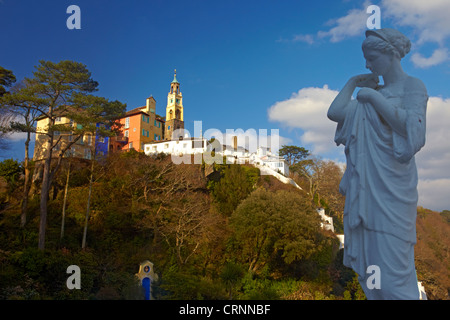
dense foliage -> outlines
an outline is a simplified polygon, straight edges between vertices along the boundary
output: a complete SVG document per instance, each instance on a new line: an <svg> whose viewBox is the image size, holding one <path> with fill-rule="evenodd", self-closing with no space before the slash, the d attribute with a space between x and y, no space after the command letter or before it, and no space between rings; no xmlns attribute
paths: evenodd
<svg viewBox="0 0 450 320"><path fill-rule="evenodd" d="M9 193L10 197L1 197L0 218L0 299L143 299L143 294L135 275L141 262L151 260L160 279L152 284L153 296L158 299L364 299L364 295L356 279L354 272L342 265L342 251L334 235L321 229L319 218L308 194L290 185L284 184L270 176L260 176L256 167L236 165L219 165L208 171L205 165L174 165L169 156L149 157L137 152L127 152L110 156L95 163L86 248L81 249L91 168L89 161L72 159L65 212L65 230L63 238L60 234L68 163L63 164L52 189L48 206L48 229L45 250L38 250L39 201L38 186L32 189L28 211L29 220L24 227L20 228L20 194L11 193L9 180L2 178L0 194ZM427 289L431 285L430 298L445 299L447 284L438 277L444 275L448 278L448 225L444 215L421 210L418 220L419 242L417 248L418 273ZM81 290L69 290L66 286L68 265L78 265L81 270ZM1 166L17 169L17 165L8 161ZM20 190L21 179L16 177L14 187ZM5 178L15 171L4 170ZM437 237L446 241L436 241Z"/></svg>
<svg viewBox="0 0 450 320"><path fill-rule="evenodd" d="M153 261L160 280L152 285L154 296L159 299L215 299L292 298L302 287L323 298L344 298L344 291L349 297L358 290L351 291L352 276L343 284L334 280L343 267L336 262L338 243L332 235L322 231L317 215L302 191L266 176L260 177L259 170L250 166L230 165L217 166L212 174L205 176L205 165L174 165L169 157L161 156L152 158L136 152L112 155L95 165L86 249L80 249L86 209L91 164L71 158L71 171L68 188L64 238L60 238L61 216L68 163L63 164L50 195L46 251L37 250L39 214L39 187L33 188L28 210L29 220L24 228L20 227L20 197L3 198L0 216L0 262L0 297L4 299L140 299L142 295L135 276L139 263L147 259ZM67 266L77 264L82 272L81 290L70 290L66 288Z"/></svg>

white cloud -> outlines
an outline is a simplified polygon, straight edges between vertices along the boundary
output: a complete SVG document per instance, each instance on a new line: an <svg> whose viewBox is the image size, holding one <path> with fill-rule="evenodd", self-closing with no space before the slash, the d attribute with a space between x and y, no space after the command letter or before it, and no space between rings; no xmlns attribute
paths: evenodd
<svg viewBox="0 0 450 320"><path fill-rule="evenodd" d="M297 93L293 93L290 99L276 103L268 109L268 114L269 120L279 122L288 127L302 129L303 133L300 138L303 146L316 154L322 154L336 151L336 146L333 140L336 124L327 118L327 110L339 91L332 90L326 85L322 88L317 88L313 87L300 89Z"/></svg>
<svg viewBox="0 0 450 320"><path fill-rule="evenodd" d="M311 45L312 44L315 42L314 37L314 35L308 34L296 34L298 35L294 35L291 39L280 38L275 42L284 43L289 43L304 42Z"/></svg>
<svg viewBox="0 0 450 320"><path fill-rule="evenodd" d="M450 99L444 99L440 97L430 97L427 110L427 124L426 143L416 156L419 178L419 204L426 208L439 211L450 208L450 127L447 122L450 117ZM316 155L325 155L331 158L336 157L338 149L333 141L336 124L328 119L326 115L328 108L339 91L329 89L326 85L322 88L304 88L295 93L288 99L276 103L268 109L269 120L278 122L287 127L301 129L303 132L300 138L302 145Z"/></svg>
<svg viewBox="0 0 450 320"><path fill-rule="evenodd" d="M450 36L450 21L449 17L450 7L450 1L446 0L431 0L427 1L419 0L382 0L382 17L388 17L393 18L394 22L402 26L412 27L418 35L418 45L427 42L434 42L442 44L444 40Z"/></svg>
<svg viewBox="0 0 450 320"><path fill-rule="evenodd" d="M313 35L309 34L298 34L293 37L292 42L305 42L309 44L313 44L314 43L314 39Z"/></svg>
<svg viewBox="0 0 450 320"><path fill-rule="evenodd" d="M362 9L354 9L348 12L349 13L345 16L329 21L328 24L335 25L334 27L327 31L318 31L318 38L330 37L330 42L338 42L343 40L349 37L358 36L362 34L366 28L366 23L369 16L366 12L367 5Z"/></svg>
<svg viewBox="0 0 450 320"><path fill-rule="evenodd" d="M419 194L419 198L418 205L419 205L425 208L440 212L444 210L450 210L449 196L450 192L450 179L436 179L432 180L419 180L418 189Z"/></svg>
<svg viewBox="0 0 450 320"><path fill-rule="evenodd" d="M426 43L437 43L440 47L435 50L431 56L427 58L419 53L414 53L411 57L412 62L419 68L425 68L436 65L448 60L448 51L445 47L445 42L450 36L450 21L449 17L450 7L450 1L446 0L434 0L430 1L414 0L382 0L382 16L391 18L395 24L402 26L411 27L417 36L417 40L415 43L417 50L422 45Z"/></svg>
<svg viewBox="0 0 450 320"><path fill-rule="evenodd" d="M426 143L425 145L416 156L419 176L422 179L432 179L445 178L450 179L450 127L448 124L448 119L450 119L450 99L445 99L438 97L430 97L427 108ZM450 195L450 190L448 194Z"/></svg>
<svg viewBox="0 0 450 320"><path fill-rule="evenodd" d="M420 68L425 68L436 65L448 60L449 54L445 46L445 42L450 36L450 21L449 17L450 7L450 0L432 0L428 1L418 0L383 0L380 4L381 16L381 26L385 20L391 20L395 25L412 28L412 35L418 38L416 40L412 39L414 46L414 50L419 50L422 45L426 43L437 43L439 46L429 58L425 57L421 54L416 52L411 57L413 63ZM329 38L332 43L339 42L351 37L363 35L367 27L367 19L372 15L366 11L370 3L366 0L361 9L355 9L351 10L344 16L328 21L327 24L332 26L329 30L317 32L317 38ZM304 35L300 34L293 37L292 42L301 41L312 44L316 41L313 35Z"/></svg>
<svg viewBox="0 0 450 320"><path fill-rule="evenodd" d="M450 99L444 99L440 97L430 97L427 108L427 120L426 145L416 154L416 161L418 169L419 181L418 187L419 191L419 205L433 210L440 211L446 209L450 209L450 202L449 198L450 192L450 128L448 125L448 119L450 119Z"/></svg>
<svg viewBox="0 0 450 320"><path fill-rule="evenodd" d="M411 57L412 62L418 67L423 68L427 68L432 66L437 65L447 60L448 58L448 51L445 47L440 49L436 49L431 56L427 58L425 57L419 53L414 53Z"/></svg>
<svg viewBox="0 0 450 320"><path fill-rule="evenodd" d="M23 132L14 132L10 134L7 137L8 140L12 140L12 142L21 141L25 141L27 137L27 133ZM31 135L31 141L34 141L35 137L35 135L33 132Z"/></svg>

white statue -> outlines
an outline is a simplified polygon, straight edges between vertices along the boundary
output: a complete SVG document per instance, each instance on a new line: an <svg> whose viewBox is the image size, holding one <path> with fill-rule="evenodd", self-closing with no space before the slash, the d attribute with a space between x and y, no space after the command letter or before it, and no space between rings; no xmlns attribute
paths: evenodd
<svg viewBox="0 0 450 320"><path fill-rule="evenodd" d="M360 283L368 299L420 299L414 261L414 246L416 242L416 221L418 194L417 190L418 176L414 156L425 144L427 93L425 86L421 81L408 75L403 71L400 61L409 52L411 45L409 39L397 30L387 29L367 30L362 47L367 67L373 73L354 76L346 84L332 103L328 111L328 118L337 123L335 141L337 145L345 145L347 167L340 184L340 192L345 195L344 226L345 241L344 256L344 265L350 267L358 274ZM380 285L374 287L371 282L373 274L367 270L379 270L378 280ZM355 100L351 98L356 87L361 87ZM378 86L378 76L383 76L384 85Z"/></svg>

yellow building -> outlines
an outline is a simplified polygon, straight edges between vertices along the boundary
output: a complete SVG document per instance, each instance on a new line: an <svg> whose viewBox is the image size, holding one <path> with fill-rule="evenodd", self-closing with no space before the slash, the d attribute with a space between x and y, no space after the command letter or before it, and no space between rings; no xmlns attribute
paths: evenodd
<svg viewBox="0 0 450 320"><path fill-rule="evenodd" d="M178 137L173 136L174 131L178 129L184 129L184 125L183 104L182 94L180 90L180 84L177 80L176 75L176 71L175 69L174 79L171 83L170 90L167 99L165 126L164 139L167 140L171 140Z"/></svg>
<svg viewBox="0 0 450 320"><path fill-rule="evenodd" d="M95 151L94 147L96 144L96 139L95 135L91 133L88 133L83 136L67 150L65 156L68 157L68 156L88 159L92 158ZM34 161L44 160L43 159L46 153L46 144L48 137L47 133L49 128L49 118L42 116L37 120L36 127L36 134L33 158ZM54 131L53 145L53 149L52 153L53 157L57 157L62 149L64 149L67 144L73 141L77 136L71 131ZM67 117L56 117L55 121L55 125L67 125L75 129L79 125ZM108 144L108 138L98 137L97 145ZM105 152L103 147L100 153L97 149L97 154L103 155Z"/></svg>

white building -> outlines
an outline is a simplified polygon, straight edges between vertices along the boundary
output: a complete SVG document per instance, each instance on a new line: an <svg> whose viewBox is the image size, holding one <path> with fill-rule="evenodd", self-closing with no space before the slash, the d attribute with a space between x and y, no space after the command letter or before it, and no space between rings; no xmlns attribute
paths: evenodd
<svg viewBox="0 0 450 320"><path fill-rule="evenodd" d="M235 163L248 163L257 166L267 167L275 172L287 177L289 176L289 165L283 157L276 155L272 154L269 148L262 147L258 147L256 152L250 153L245 149L241 147L235 147L225 146L224 151L222 151L222 155L227 156L227 161ZM235 159L233 162L233 158Z"/></svg>
<svg viewBox="0 0 450 320"><path fill-rule="evenodd" d="M216 155L220 155L226 158L226 163L247 164L251 164L260 169L261 175L271 175L284 183L289 183L300 189L302 189L289 177L289 166L285 159L277 155L272 154L269 148L258 147L256 152L250 152L246 149L237 145L237 138L233 139L233 146L226 145L222 145L217 141L209 144L206 138L192 138L186 137L180 140L162 141L157 141L144 145L144 151L146 155L162 153L179 156L209 153L214 151Z"/></svg>
<svg viewBox="0 0 450 320"><path fill-rule="evenodd" d="M317 210L317 211L322 220L321 226L323 229L332 231L334 234L333 218L325 214L325 210L322 208L318 209Z"/></svg>
<svg viewBox="0 0 450 320"><path fill-rule="evenodd" d="M206 139L202 138L185 138L181 140L161 141L157 141L144 145L144 151L146 155L161 153L179 155L179 156L189 154L199 154L203 153L207 151L207 143Z"/></svg>

